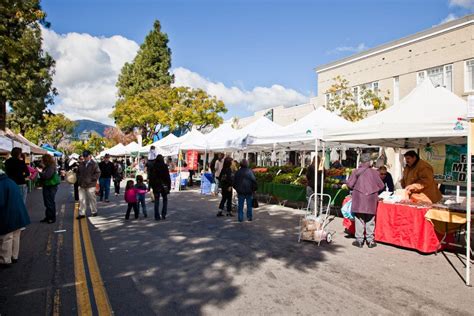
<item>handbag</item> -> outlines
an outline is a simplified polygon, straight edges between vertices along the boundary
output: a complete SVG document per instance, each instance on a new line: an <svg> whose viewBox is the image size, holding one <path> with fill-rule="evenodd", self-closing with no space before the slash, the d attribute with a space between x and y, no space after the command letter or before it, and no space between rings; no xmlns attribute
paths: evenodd
<svg viewBox="0 0 474 316"><path fill-rule="evenodd" d="M44 180L44 185L47 186L55 186L60 184L60 178L58 173L56 172L55 171L53 175L50 179Z"/></svg>
<svg viewBox="0 0 474 316"><path fill-rule="evenodd" d="M258 208L259 206L258 200L255 195L254 197L253 195L252 204L252 208Z"/></svg>
<svg viewBox="0 0 474 316"><path fill-rule="evenodd" d="M77 181L77 177L75 172L71 170L70 170L66 172L66 181L70 184L75 184Z"/></svg>

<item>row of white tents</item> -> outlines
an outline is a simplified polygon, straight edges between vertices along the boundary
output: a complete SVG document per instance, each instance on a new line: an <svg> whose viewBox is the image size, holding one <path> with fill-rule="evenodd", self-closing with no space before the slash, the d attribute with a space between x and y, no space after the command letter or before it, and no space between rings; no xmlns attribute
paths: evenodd
<svg viewBox="0 0 474 316"><path fill-rule="evenodd" d="M388 147L396 150L410 148L422 148L428 145L455 144L468 144L468 152L471 153L470 138L470 125L467 118L468 106L467 102L453 93L442 87L434 87L428 78L401 100L387 109L358 122L351 123L321 107L299 120L286 127L280 126L263 117L241 129L235 129L227 122L206 135L194 130L180 138L170 135L153 144L159 153L166 155L175 155L181 150L196 150L201 152L222 151L228 152L239 151L254 152L272 150L318 150L321 143L325 146L345 144ZM467 179L467 236L470 236L471 220L471 164L468 164ZM466 284L470 284L470 254L467 250ZM104 151L112 154L116 150L133 154L132 148L121 147ZM149 152L150 146L138 148L135 144L136 151L143 154ZM401 170L401 156L399 151L398 166ZM470 239L467 238L467 248L470 249Z"/></svg>

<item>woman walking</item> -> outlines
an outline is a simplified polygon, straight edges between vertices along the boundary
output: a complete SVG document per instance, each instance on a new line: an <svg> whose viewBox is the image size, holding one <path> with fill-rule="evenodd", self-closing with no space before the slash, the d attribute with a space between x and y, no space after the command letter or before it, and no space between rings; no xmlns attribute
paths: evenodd
<svg viewBox="0 0 474 316"><path fill-rule="evenodd" d="M239 222L243 222L243 215L244 201L247 205L247 217L248 221L252 221L253 217L252 209L253 203L253 194L257 188L257 184L255 176L252 170L248 166L248 161L245 159L243 159L240 164L240 168L235 175L234 180L233 186L236 190L238 194L238 218Z"/></svg>
<svg viewBox="0 0 474 316"><path fill-rule="evenodd" d="M168 201L168 195L170 191L171 184L171 180L168 167L165 163L162 155L158 155L155 160L150 175L150 186L153 190L154 198L155 198L154 205L154 210L155 220L166 220ZM163 204L162 208L161 217L159 211L160 195L163 199Z"/></svg>
<svg viewBox="0 0 474 316"><path fill-rule="evenodd" d="M43 189L42 191L44 204L46 208L45 213L45 218L39 222L51 224L56 222L56 210L55 197L60 183L60 179L56 169L56 164L52 156L48 154L44 154L42 157L42 161L41 165L43 169L41 169L39 174L43 184Z"/></svg>
<svg viewBox="0 0 474 316"><path fill-rule="evenodd" d="M233 180L233 176L231 167L233 159L231 157L227 157L224 159L223 168L221 172L219 181L222 191L222 198L219 206L219 210L217 214L218 217L223 216L223 212L225 204L227 203L226 212L226 216L233 216L232 211L232 200Z"/></svg>
<svg viewBox="0 0 474 316"><path fill-rule="evenodd" d="M118 161L114 161L114 168L113 179L115 192L115 196L118 196L120 193L120 184L123 178L123 170L122 166Z"/></svg>
<svg viewBox="0 0 474 316"><path fill-rule="evenodd" d="M352 190L352 213L354 213L356 230L355 235L356 239L353 243L354 246L362 248L364 244L364 231L367 245L370 249L376 247L376 242L374 241L375 221L375 216L377 208L378 198L378 192L384 188L384 184L380 177L379 172L371 167L370 160L370 154L361 154L361 165L352 173L347 182L347 186Z"/></svg>

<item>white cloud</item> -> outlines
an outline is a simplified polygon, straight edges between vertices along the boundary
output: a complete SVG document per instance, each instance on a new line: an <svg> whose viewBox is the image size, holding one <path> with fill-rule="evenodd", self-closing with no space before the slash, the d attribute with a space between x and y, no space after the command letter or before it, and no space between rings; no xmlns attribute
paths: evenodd
<svg viewBox="0 0 474 316"><path fill-rule="evenodd" d="M180 67L173 70L175 77L175 86L185 86L193 88L199 88L205 90L207 93L220 99L228 106L243 106L252 111L256 111L270 107L282 105L285 106L304 103L310 101L308 97L292 89L286 88L280 85L275 84L270 87L256 87L251 90L246 90L235 86L229 87L220 82L214 82L205 78L200 75L185 68Z"/></svg>
<svg viewBox="0 0 474 316"><path fill-rule="evenodd" d="M361 43L356 46L341 46L327 52L329 54L337 54L347 52L354 53L358 53L368 49L368 47L364 44L366 43Z"/></svg>
<svg viewBox="0 0 474 316"><path fill-rule="evenodd" d="M474 10L474 0L449 0L449 5L455 7L455 6L470 10Z"/></svg>
<svg viewBox="0 0 474 316"><path fill-rule="evenodd" d="M448 15L448 16L443 19L439 24L442 24L447 23L454 20L458 18L455 14L451 13L449 14Z"/></svg>
<svg viewBox="0 0 474 316"><path fill-rule="evenodd" d="M138 44L121 36L103 37L95 37L88 34L70 33L62 35L48 29L43 29L43 47L56 61L55 75L53 79L54 86L58 89L59 95L53 110L57 112L63 112L72 119L86 118L112 124L112 120L108 117L116 100L116 89L115 84L123 64L132 60L139 48Z"/></svg>
<svg viewBox="0 0 474 316"><path fill-rule="evenodd" d="M121 36L103 37L96 37L89 34L69 33L62 35L47 29L43 29L43 47L56 61L56 71L53 82L59 93L56 103L53 108L53 112L62 112L70 118L75 119L86 118L111 124L113 120L109 117L115 103L117 90L115 86L119 73L125 62L132 61L139 47L137 43ZM177 68L173 70L176 77L176 86L188 86L194 88L200 88L224 101L227 106L236 107L243 106L247 110L256 110L279 105L289 105L300 104L308 101L308 97L294 90L276 84L269 87L256 87L250 91L235 86L227 87L222 83L210 81L196 73L184 68Z"/></svg>

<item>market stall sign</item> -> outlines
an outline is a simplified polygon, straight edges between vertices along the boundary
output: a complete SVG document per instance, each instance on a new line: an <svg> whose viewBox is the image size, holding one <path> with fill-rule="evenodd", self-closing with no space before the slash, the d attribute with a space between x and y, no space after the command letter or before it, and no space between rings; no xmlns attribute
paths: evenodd
<svg viewBox="0 0 474 316"><path fill-rule="evenodd" d="M187 151L186 157L186 161L188 169L191 170L197 170L198 168L198 152L193 150L189 150L191 151Z"/></svg>

